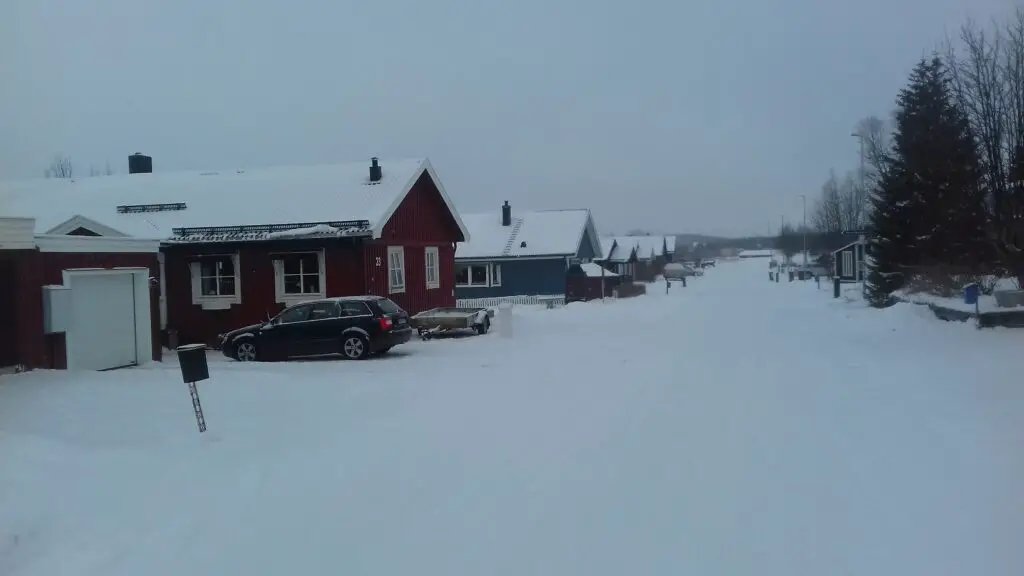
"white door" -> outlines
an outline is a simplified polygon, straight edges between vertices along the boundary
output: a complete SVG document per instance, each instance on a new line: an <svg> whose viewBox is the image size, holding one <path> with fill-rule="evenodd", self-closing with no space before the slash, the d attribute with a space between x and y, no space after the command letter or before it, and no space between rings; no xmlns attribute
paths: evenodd
<svg viewBox="0 0 1024 576"><path fill-rule="evenodd" d="M134 275L129 272L115 273L75 275L71 281L72 295L72 323L67 339L69 369L90 370L101 370L132 365L137 363Z"/></svg>

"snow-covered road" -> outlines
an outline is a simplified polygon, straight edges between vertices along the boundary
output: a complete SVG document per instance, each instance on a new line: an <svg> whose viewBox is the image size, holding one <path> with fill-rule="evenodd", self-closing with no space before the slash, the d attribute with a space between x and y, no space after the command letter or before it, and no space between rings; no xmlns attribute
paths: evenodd
<svg viewBox="0 0 1024 576"><path fill-rule="evenodd" d="M0 378L0 573L5 576L224 575L584 575L663 574L1017 576L1024 573L1024 387L1020 383L1024 334L938 322L919 306L870 311L808 283L768 283L766 261L727 262L667 294L656 286L648 297L548 310L517 309L512 340L499 335L412 343L385 359L253 365L216 361L201 392L210 432L197 435L187 392L174 365L93 374L37 373Z"/></svg>

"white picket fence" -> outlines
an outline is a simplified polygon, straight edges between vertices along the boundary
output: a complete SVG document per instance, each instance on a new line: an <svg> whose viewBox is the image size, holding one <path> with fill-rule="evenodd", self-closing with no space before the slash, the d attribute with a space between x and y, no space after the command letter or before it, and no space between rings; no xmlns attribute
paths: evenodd
<svg viewBox="0 0 1024 576"><path fill-rule="evenodd" d="M534 295L512 296L485 298L457 299L456 303L457 307L497 307L503 304L520 305L537 305L544 304L548 301L554 301L556 306L563 306L565 302L564 294L556 295Z"/></svg>

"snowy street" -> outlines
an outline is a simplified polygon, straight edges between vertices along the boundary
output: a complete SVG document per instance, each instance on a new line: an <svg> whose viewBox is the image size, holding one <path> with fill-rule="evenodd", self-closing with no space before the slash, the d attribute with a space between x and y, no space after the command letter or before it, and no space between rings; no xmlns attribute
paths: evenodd
<svg viewBox="0 0 1024 576"><path fill-rule="evenodd" d="M553 310L516 308L511 340L496 330L484 336L409 343L386 357L362 362L319 361L242 365L211 354L211 380L198 385L210 431L199 436L186 387L174 362L103 373L38 372L0 377L0 573L5 576L360 575L697 575L1018 576L1024 573L1024 388L1020 379L1024 333L937 321L924 307L906 305L875 311L843 298L834 301L826 282L769 283L767 259L720 263L684 287L651 285L648 297L578 304Z"/></svg>

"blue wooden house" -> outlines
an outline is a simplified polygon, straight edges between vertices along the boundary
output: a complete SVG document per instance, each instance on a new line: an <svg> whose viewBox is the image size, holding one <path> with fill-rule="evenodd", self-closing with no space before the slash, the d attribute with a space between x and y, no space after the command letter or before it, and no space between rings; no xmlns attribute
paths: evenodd
<svg viewBox="0 0 1024 576"><path fill-rule="evenodd" d="M461 214L471 241L457 244L455 259L455 291L457 299L496 298L524 296L549 296L564 295L566 288L566 271L571 264L589 262L598 257L601 251L600 241L589 209L578 209L514 212L506 200L499 213Z"/></svg>

